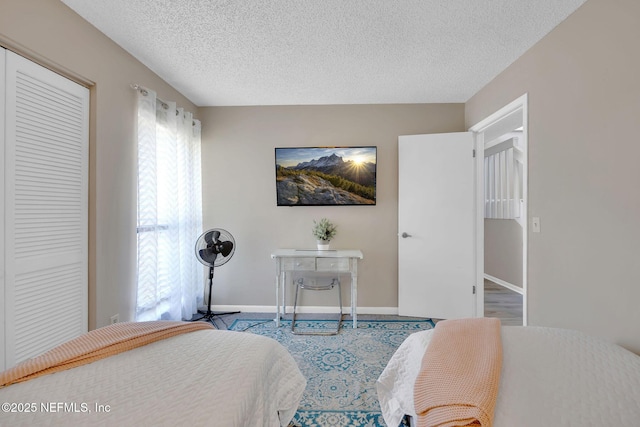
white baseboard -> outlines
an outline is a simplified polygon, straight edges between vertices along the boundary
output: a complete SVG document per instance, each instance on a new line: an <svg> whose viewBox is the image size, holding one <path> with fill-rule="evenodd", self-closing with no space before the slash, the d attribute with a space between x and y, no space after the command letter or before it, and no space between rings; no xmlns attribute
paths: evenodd
<svg viewBox="0 0 640 427"><path fill-rule="evenodd" d="M252 313L276 313L276 306L239 305L212 305L212 311L222 311L226 312L231 311L236 311ZM398 315L398 307L356 307L357 314L388 315ZM297 309L297 313L317 313L321 314L337 312L337 308L330 306L299 306ZM351 308L347 306L348 307L343 307L343 313L349 315ZM286 313L293 313L293 306L287 306Z"/></svg>
<svg viewBox="0 0 640 427"><path fill-rule="evenodd" d="M485 279L486 279L497 284L513 291L522 295L524 294L523 288L500 279L485 273L484 275Z"/></svg>

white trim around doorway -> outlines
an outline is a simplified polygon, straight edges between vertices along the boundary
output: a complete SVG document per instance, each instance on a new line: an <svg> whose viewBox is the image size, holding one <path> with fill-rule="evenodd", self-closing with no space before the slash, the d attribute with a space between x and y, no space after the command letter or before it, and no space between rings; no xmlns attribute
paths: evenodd
<svg viewBox="0 0 640 427"><path fill-rule="evenodd" d="M476 317L484 317L484 281L485 277L484 268L484 144L486 132L500 133L504 124L504 132L508 131L515 116L521 113L522 117L522 132L525 149L523 154L525 169L523 176L523 190L522 197L524 201L522 213L524 217L522 222L523 230L523 261L522 270L523 274L522 283L523 305L523 326L528 325L528 283L527 279L528 263L528 164L528 94L524 94L510 103L468 129L475 134L476 164L476 285L477 292L476 299Z"/></svg>

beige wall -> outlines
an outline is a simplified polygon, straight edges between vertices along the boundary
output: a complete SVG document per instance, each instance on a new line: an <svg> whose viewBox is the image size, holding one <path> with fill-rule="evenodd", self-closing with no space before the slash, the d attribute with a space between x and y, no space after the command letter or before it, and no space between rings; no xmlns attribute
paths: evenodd
<svg viewBox="0 0 640 427"><path fill-rule="evenodd" d="M176 101L188 110L196 112L196 107L152 72L60 2L49 0L2 0L0 16L0 44L25 55L37 58L49 64L56 64L83 79L94 83L91 90L90 157L90 255L89 324L91 328L107 325L110 317L118 312L121 321L132 320L135 302L136 218L136 189L135 92L128 86L134 82L155 89L161 98Z"/></svg>
<svg viewBox="0 0 640 427"><path fill-rule="evenodd" d="M271 249L278 247L312 247L311 220L327 215L341 227L333 246L363 249L359 306L386 307L397 304L397 136L403 134L459 131L474 124L525 92L529 92L530 189L529 216L541 217L542 233L529 235L529 323L574 328L600 335L640 353L640 226L640 168L636 167L640 152L636 128L640 115L640 59L636 45L640 37L640 3L634 0L591 0L469 101L464 108L460 105L418 105L202 108L197 112L203 117L204 225L229 228L239 241L237 255L217 273L216 299L223 304L273 304ZM90 206L90 327L106 325L111 315L119 313L122 321L131 319L135 297L135 96L128 84L139 83L156 89L160 96L195 112L195 107L162 80L57 0L3 0L0 16L0 42L64 68L92 83ZM370 207L276 208L272 147L292 145L334 145L378 145L378 206Z"/></svg>
<svg viewBox="0 0 640 427"><path fill-rule="evenodd" d="M529 217L538 216L541 220L541 233L529 233L529 324L573 328L604 337L640 353L640 170L640 141L637 128L640 118L640 58L638 47L640 36L640 3L635 0L590 0L466 103L466 125L471 126L524 93L529 93Z"/></svg>
<svg viewBox="0 0 640 427"><path fill-rule="evenodd" d="M522 287L523 277L523 234L522 227L518 224L516 220L498 219L484 219L484 267L485 273L514 285Z"/></svg>
<svg viewBox="0 0 640 427"><path fill-rule="evenodd" d="M398 135L462 131L464 127L464 106L460 104L415 105L290 106L286 107L221 107L201 108L199 112L203 125L203 208L204 227L223 227L235 235L237 250L230 262L217 270L213 296L215 304L252 305L275 305L274 274L276 269L269 253L278 248L313 248L316 244L311 232L314 219L329 218L338 224L338 234L331 242L332 248L360 248L364 254L364 260L360 263L358 305L362 307L397 307L397 187L398 183L397 142ZM329 146L334 145L377 145L377 206L276 207L274 148L290 146Z"/></svg>

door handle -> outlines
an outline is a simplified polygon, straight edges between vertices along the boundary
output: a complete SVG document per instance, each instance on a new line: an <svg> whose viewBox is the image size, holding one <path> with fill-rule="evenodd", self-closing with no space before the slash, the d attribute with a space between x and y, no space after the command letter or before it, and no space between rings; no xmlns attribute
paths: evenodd
<svg viewBox="0 0 640 427"><path fill-rule="evenodd" d="M405 232L404 231L401 235L402 239L403 238L413 237L411 235Z"/></svg>

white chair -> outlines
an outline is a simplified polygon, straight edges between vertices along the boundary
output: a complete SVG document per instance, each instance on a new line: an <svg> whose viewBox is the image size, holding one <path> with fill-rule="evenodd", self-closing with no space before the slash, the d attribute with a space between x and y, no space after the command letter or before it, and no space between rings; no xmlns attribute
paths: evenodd
<svg viewBox="0 0 640 427"><path fill-rule="evenodd" d="M299 278L295 281L296 285L295 297L291 327L292 333L298 335L334 335L338 334L340 329L343 315L342 309L341 290L340 278L334 278L328 283L321 283L317 280L311 280L303 278ZM301 331L295 329L296 315L296 311L298 299L298 294L300 289L304 289L316 291L324 291L333 289L337 287L338 297L339 316L337 320L337 327L335 330L325 331Z"/></svg>

